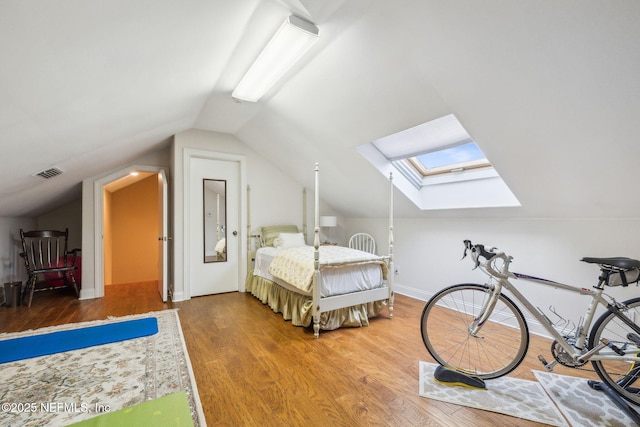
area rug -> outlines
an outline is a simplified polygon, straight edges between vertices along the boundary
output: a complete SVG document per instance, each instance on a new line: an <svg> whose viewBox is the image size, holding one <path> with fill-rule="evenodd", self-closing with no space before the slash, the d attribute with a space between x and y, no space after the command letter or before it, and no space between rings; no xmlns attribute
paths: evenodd
<svg viewBox="0 0 640 427"><path fill-rule="evenodd" d="M566 421L554 403L547 395L541 385L536 382L507 377L503 377L486 381L486 389L474 389L465 387L445 385L436 382L432 376L437 365L421 361L419 366L420 378L420 396L468 407L490 411L555 426L567 426Z"/></svg>
<svg viewBox="0 0 640 427"><path fill-rule="evenodd" d="M204 426L205 422L190 362L176 309L139 315L123 317L101 321L79 323L12 334L0 334L0 339L8 339L74 329L140 318L155 317L158 322L158 333L153 335L3 364L0 370L0 400L2 407L0 414L0 425L41 426L63 426L121 409L184 390L188 397L191 415L195 426Z"/></svg>
<svg viewBox="0 0 640 427"><path fill-rule="evenodd" d="M612 427L635 426L636 424L630 417L610 400L604 392L593 390L588 384L586 379L533 370L535 376L569 421L572 426L605 426ZM636 405L635 410L640 411Z"/></svg>

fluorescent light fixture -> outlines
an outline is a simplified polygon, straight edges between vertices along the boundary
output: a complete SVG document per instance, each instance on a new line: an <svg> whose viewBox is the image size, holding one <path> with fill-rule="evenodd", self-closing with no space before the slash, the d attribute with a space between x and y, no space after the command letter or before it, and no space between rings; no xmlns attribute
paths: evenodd
<svg viewBox="0 0 640 427"><path fill-rule="evenodd" d="M256 102L305 54L318 39L319 30L315 25L298 17L292 15L287 18L249 69L233 92L232 97L238 101Z"/></svg>

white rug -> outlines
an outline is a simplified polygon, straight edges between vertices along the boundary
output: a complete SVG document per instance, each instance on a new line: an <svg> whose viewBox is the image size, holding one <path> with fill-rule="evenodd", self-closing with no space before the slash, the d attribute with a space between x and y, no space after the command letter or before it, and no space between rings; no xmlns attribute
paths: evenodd
<svg viewBox="0 0 640 427"><path fill-rule="evenodd" d="M574 427L605 426L609 427L636 426L635 422L623 411L616 406L607 396L604 392L593 390L588 384L586 379L533 370L535 376L563 413ZM635 407L636 411L640 411L639 407Z"/></svg>
<svg viewBox="0 0 640 427"><path fill-rule="evenodd" d="M566 421L554 403L547 395L541 385L537 382L505 377L486 381L487 390L473 389L465 387L444 385L436 382L433 377L433 373L437 365L420 361L420 396L446 402L508 415L515 417L543 423L554 426L567 426Z"/></svg>
<svg viewBox="0 0 640 427"><path fill-rule="evenodd" d="M0 426L63 426L97 416L103 412L117 410L183 390L187 393L193 420L195 426L205 426L205 421L176 309L140 315L123 317L102 321L78 323L20 333L0 334L0 339L5 339L97 325L112 322L153 316L158 319L158 333L150 336L13 362L0 365L0 402L2 406L0 413Z"/></svg>

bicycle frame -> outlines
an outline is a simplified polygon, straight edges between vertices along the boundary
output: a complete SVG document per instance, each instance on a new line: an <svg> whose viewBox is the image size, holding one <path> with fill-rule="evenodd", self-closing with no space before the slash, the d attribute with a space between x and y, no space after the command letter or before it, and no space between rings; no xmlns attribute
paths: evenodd
<svg viewBox="0 0 640 427"><path fill-rule="evenodd" d="M622 360L632 362L640 362L640 357L630 355L610 354L597 354L601 350L606 347L607 343L600 343L594 348L583 354L579 350L584 348L598 305L602 305L606 309L612 312L640 335L640 327L625 316L617 306L609 303L602 296L605 284L601 283L592 289L580 288L546 279L508 271L508 267L511 259L505 256L497 256L504 261L501 271L497 271L492 265L495 258L477 264L492 278L491 295L484 303L478 315L469 328L469 332L474 336L479 332L493 310L499 294L503 292L503 288L512 294L542 326L564 349L571 357L581 362L596 360ZM589 295L591 299L581 324L577 326L575 337L576 339L575 345L570 344L561 333L557 331L550 319L536 307L509 281L510 277L564 290L582 295Z"/></svg>

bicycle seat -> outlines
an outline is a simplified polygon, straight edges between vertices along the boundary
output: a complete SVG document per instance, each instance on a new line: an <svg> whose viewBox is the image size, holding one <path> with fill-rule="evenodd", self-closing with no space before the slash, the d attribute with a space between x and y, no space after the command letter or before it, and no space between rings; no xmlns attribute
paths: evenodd
<svg viewBox="0 0 640 427"><path fill-rule="evenodd" d="M601 265L605 265L627 270L628 269L636 269L640 268L640 262L639 260L623 257L600 258L590 257L585 257L580 260L588 263L593 263Z"/></svg>

